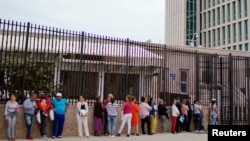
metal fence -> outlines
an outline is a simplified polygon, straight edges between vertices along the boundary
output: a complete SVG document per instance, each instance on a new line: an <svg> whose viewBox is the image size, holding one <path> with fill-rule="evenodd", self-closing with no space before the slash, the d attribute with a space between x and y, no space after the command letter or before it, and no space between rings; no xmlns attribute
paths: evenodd
<svg viewBox="0 0 250 141"><path fill-rule="evenodd" d="M206 53L193 50L159 44L140 42L129 39L123 39L110 37L75 31L61 29L27 23L9 21L0 19L0 99L3 104L12 92L17 94L20 104L32 92L38 93L41 90L46 90L49 95L53 97L56 92L62 92L64 97L68 99L71 104L75 104L78 100L79 95L83 95L90 105L93 104L95 96L99 95L104 99L109 92L113 94L116 100L120 103L124 101L127 94L135 96L139 101L141 96L157 98L163 99L170 106L172 99L178 97L185 98L189 96L193 99L197 99L202 100L205 106L209 106L211 99L214 98L218 99L220 108L220 122L223 124L242 124L249 123L249 104L250 100L249 93L249 57L244 57Z"/></svg>

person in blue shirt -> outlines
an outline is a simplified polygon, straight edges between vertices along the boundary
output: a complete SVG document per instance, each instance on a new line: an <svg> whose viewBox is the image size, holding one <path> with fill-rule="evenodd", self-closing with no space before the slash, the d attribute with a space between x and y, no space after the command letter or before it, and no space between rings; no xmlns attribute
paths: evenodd
<svg viewBox="0 0 250 141"><path fill-rule="evenodd" d="M66 99L62 98L62 94L61 93L57 93L56 96L56 98L52 100L51 104L54 110L54 115L53 130L52 137L53 139L58 138L62 138L63 128L65 119L65 115L66 109L68 106L68 101Z"/></svg>

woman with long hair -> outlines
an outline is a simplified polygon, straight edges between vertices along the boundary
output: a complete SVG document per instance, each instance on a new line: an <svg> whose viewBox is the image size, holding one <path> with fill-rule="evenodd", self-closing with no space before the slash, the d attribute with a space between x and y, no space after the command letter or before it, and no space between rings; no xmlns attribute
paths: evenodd
<svg viewBox="0 0 250 141"><path fill-rule="evenodd" d="M114 137L115 130L116 124L117 115L119 106L115 101L116 100L112 97L110 101L107 105L106 107L108 119L108 127L109 137Z"/></svg>
<svg viewBox="0 0 250 141"><path fill-rule="evenodd" d="M11 141L15 141L15 123L16 125L17 114L20 108L21 108L16 100L16 96L13 94L10 95L10 100L8 100L5 106L5 108L4 115L7 122L7 128L8 140Z"/></svg>
<svg viewBox="0 0 250 141"><path fill-rule="evenodd" d="M134 97L132 97L132 118L131 122L132 130L132 135L140 136L139 135L139 114L140 110L138 105L136 103L136 98Z"/></svg>
<svg viewBox="0 0 250 141"><path fill-rule="evenodd" d="M88 105L83 96L80 96L79 98L79 102L77 104L77 113L78 129L78 133L81 138L83 136L82 129L82 125L84 128L86 138L87 137L89 137L88 119Z"/></svg>
<svg viewBox="0 0 250 141"><path fill-rule="evenodd" d="M218 111L216 99L212 99L212 102L210 106L210 125L216 125L217 118L218 114Z"/></svg>
<svg viewBox="0 0 250 141"><path fill-rule="evenodd" d="M123 129L126 123L127 123L128 127L127 132L127 137L131 136L130 135L131 127L132 111L132 96L128 95L126 97L126 101L123 105L122 110L123 108L122 122L119 130L117 134L117 136L120 136L121 132Z"/></svg>
<svg viewBox="0 0 250 141"><path fill-rule="evenodd" d="M95 135L94 133L95 136L99 136L101 135L101 131L103 127L103 115L104 109L102 105L101 97L99 96L97 96L96 99L96 101L94 105L94 131Z"/></svg>

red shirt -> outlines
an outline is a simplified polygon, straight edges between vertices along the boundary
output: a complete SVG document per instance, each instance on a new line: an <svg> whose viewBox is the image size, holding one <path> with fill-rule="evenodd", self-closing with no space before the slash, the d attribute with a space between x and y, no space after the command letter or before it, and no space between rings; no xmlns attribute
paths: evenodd
<svg viewBox="0 0 250 141"><path fill-rule="evenodd" d="M46 96L46 97L43 98L42 96L39 96L36 101L38 109L41 110L43 110L44 105L46 105L45 110L46 108L46 114L49 114L49 110L51 109L51 103L50 98ZM45 104L40 104L42 103L47 103Z"/></svg>

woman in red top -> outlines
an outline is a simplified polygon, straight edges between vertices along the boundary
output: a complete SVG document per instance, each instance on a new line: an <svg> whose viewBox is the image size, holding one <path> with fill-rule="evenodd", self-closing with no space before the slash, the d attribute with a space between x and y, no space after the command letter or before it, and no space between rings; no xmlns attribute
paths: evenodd
<svg viewBox="0 0 250 141"><path fill-rule="evenodd" d="M132 118L131 122L132 128L132 135L135 135L136 133L136 136L139 136L139 128L138 130L139 126L139 111L140 111L139 107L136 103L136 99L134 96L132 99Z"/></svg>
<svg viewBox="0 0 250 141"><path fill-rule="evenodd" d="M128 95L126 97L126 102L124 104L122 110L123 108L123 111L122 122L119 130L117 134L117 136L120 136L121 132L123 129L125 125L126 122L128 126L127 135L128 138L130 135L131 126L132 112L132 96Z"/></svg>

